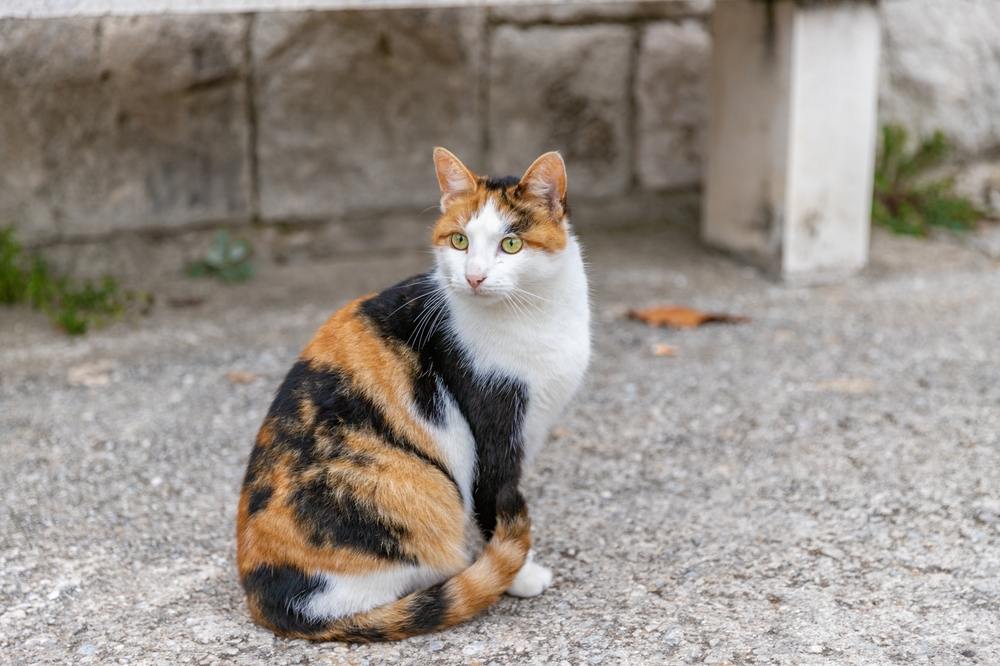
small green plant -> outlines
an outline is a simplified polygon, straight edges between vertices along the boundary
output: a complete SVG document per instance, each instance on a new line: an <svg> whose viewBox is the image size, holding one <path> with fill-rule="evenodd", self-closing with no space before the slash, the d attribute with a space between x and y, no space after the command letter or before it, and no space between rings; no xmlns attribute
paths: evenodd
<svg viewBox="0 0 1000 666"><path fill-rule="evenodd" d="M910 148L907 131L902 126L889 124L883 127L876 165L874 182L873 221L899 234L926 236L933 226L961 231L973 229L982 215L972 202L956 194L952 178L932 178L928 172L943 163L951 149L946 137L939 131L917 143L914 148Z"/></svg>
<svg viewBox="0 0 1000 666"><path fill-rule="evenodd" d="M216 234L210 247L203 258L188 264L186 270L187 274L191 277L212 277L228 283L232 283L245 281L253 277L254 269L252 262L253 250L252 245L244 239L233 239L227 231L221 230Z"/></svg>
<svg viewBox="0 0 1000 666"><path fill-rule="evenodd" d="M78 282L64 276L55 275L41 256L26 254L16 239L13 228L2 228L0 232L0 303L7 305L26 304L38 310L46 312L54 323L68 333L74 335L84 334L93 326L101 326L121 316L129 302L136 298L131 292L122 292L116 280L107 276L98 282L86 281Z"/></svg>

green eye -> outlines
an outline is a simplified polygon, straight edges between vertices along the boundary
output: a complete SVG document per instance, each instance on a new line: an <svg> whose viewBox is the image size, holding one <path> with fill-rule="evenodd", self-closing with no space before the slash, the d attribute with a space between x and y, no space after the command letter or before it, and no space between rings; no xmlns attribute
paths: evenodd
<svg viewBox="0 0 1000 666"><path fill-rule="evenodd" d="M451 244L455 249L460 250L466 250L468 247L468 238L462 234L456 232L451 235Z"/></svg>
<svg viewBox="0 0 1000 666"><path fill-rule="evenodd" d="M516 254L522 249L523 241L519 238L515 236L507 236L501 242L501 249L508 254Z"/></svg>

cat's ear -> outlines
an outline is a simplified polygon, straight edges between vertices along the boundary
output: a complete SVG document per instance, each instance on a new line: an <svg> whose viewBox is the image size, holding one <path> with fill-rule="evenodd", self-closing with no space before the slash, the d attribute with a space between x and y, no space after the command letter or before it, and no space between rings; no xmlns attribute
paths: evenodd
<svg viewBox="0 0 1000 666"><path fill-rule="evenodd" d="M521 188L527 193L543 200L555 214L560 215L564 212L567 183L566 167L562 157L558 152L553 151L544 154L537 158L526 171L520 181Z"/></svg>
<svg viewBox="0 0 1000 666"><path fill-rule="evenodd" d="M451 152L441 147L435 147L433 153L434 163L437 177L441 191L441 207L442 213L454 197L474 191L477 186L476 176Z"/></svg>

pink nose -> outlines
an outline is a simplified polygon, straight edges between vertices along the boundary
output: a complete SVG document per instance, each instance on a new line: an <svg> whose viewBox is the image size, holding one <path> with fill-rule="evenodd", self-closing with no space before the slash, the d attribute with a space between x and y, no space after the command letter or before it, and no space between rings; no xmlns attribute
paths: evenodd
<svg viewBox="0 0 1000 666"><path fill-rule="evenodd" d="M470 274L466 274L466 279L468 283L472 289L476 289L485 281L486 277L485 275Z"/></svg>

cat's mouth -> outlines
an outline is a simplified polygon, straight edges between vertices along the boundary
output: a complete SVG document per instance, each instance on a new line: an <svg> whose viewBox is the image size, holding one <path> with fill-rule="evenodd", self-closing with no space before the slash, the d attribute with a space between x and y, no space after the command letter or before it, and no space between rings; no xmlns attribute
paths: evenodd
<svg viewBox="0 0 1000 666"><path fill-rule="evenodd" d="M485 285L474 288L467 285L455 285L452 290L462 296L483 304L502 301L505 295L505 290Z"/></svg>

